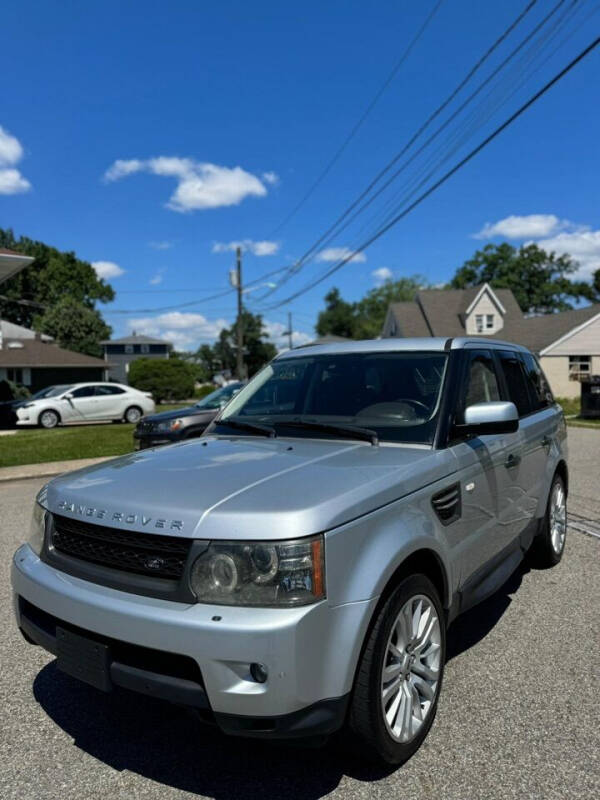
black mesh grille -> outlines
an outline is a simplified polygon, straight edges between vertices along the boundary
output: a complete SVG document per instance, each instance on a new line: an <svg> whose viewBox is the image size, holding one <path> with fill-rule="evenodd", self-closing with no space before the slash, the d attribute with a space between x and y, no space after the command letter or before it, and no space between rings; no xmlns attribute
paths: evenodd
<svg viewBox="0 0 600 800"><path fill-rule="evenodd" d="M52 535L52 544L57 551L76 558L126 571L157 577L180 579L183 573L191 544L191 540L111 528L65 517L55 514Z"/></svg>

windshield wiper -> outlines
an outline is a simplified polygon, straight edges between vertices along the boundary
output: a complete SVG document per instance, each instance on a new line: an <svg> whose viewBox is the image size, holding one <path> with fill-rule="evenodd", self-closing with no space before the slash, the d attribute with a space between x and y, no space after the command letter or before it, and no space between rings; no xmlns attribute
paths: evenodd
<svg viewBox="0 0 600 800"><path fill-rule="evenodd" d="M217 420L217 425L228 425L231 427L256 433L261 434L270 438L275 438L277 435L276 430L270 426L250 422L231 417L228 418Z"/></svg>
<svg viewBox="0 0 600 800"><path fill-rule="evenodd" d="M339 423L330 423L297 419L295 420L278 420L279 423L285 426L296 427L340 434L346 437L368 441L373 445L378 445L379 442L377 433L373 430L367 428Z"/></svg>

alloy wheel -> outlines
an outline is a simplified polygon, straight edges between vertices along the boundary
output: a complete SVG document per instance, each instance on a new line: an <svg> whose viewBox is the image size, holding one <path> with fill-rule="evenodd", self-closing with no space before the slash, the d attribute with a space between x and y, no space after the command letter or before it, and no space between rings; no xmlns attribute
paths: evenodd
<svg viewBox="0 0 600 800"><path fill-rule="evenodd" d="M381 704L386 727L394 741L406 743L415 738L434 704L441 672L441 632L440 621L434 604L427 596L419 594L408 600L401 609L391 630L384 656L381 680Z"/></svg>
<svg viewBox="0 0 600 800"><path fill-rule="evenodd" d="M557 481L553 488L550 504L549 524L550 526L550 538L552 547L557 555L561 553L564 547L566 537L567 521L566 496L564 487L561 481Z"/></svg>

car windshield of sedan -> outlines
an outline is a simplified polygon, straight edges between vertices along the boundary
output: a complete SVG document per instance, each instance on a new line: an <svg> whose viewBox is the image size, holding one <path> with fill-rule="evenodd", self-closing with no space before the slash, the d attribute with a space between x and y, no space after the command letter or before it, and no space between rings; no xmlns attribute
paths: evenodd
<svg viewBox="0 0 600 800"><path fill-rule="evenodd" d="M69 390L73 385L54 385L41 390L31 396L30 400L35 400L50 397L55 397Z"/></svg>
<svg viewBox="0 0 600 800"><path fill-rule="evenodd" d="M368 438L367 434L375 434L378 440L394 442L431 444L434 438L447 358L446 353L408 352L367 352L285 358L272 362L253 378L231 402L216 423L217 433L253 433L265 435L349 438Z"/></svg>

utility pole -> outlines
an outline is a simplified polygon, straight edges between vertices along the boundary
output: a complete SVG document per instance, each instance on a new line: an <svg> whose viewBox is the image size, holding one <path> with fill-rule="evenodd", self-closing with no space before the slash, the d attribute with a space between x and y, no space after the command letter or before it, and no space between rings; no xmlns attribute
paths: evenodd
<svg viewBox="0 0 600 800"><path fill-rule="evenodd" d="M236 278L237 300L237 337L236 370L238 380L243 381L245 376L243 352L244 342L242 313L243 311L242 301L243 297L242 276L242 254L241 247L238 246L236 250Z"/></svg>
<svg viewBox="0 0 600 800"><path fill-rule="evenodd" d="M292 312L288 310L288 328L287 332L290 351L293 347L293 339L292 316Z"/></svg>

